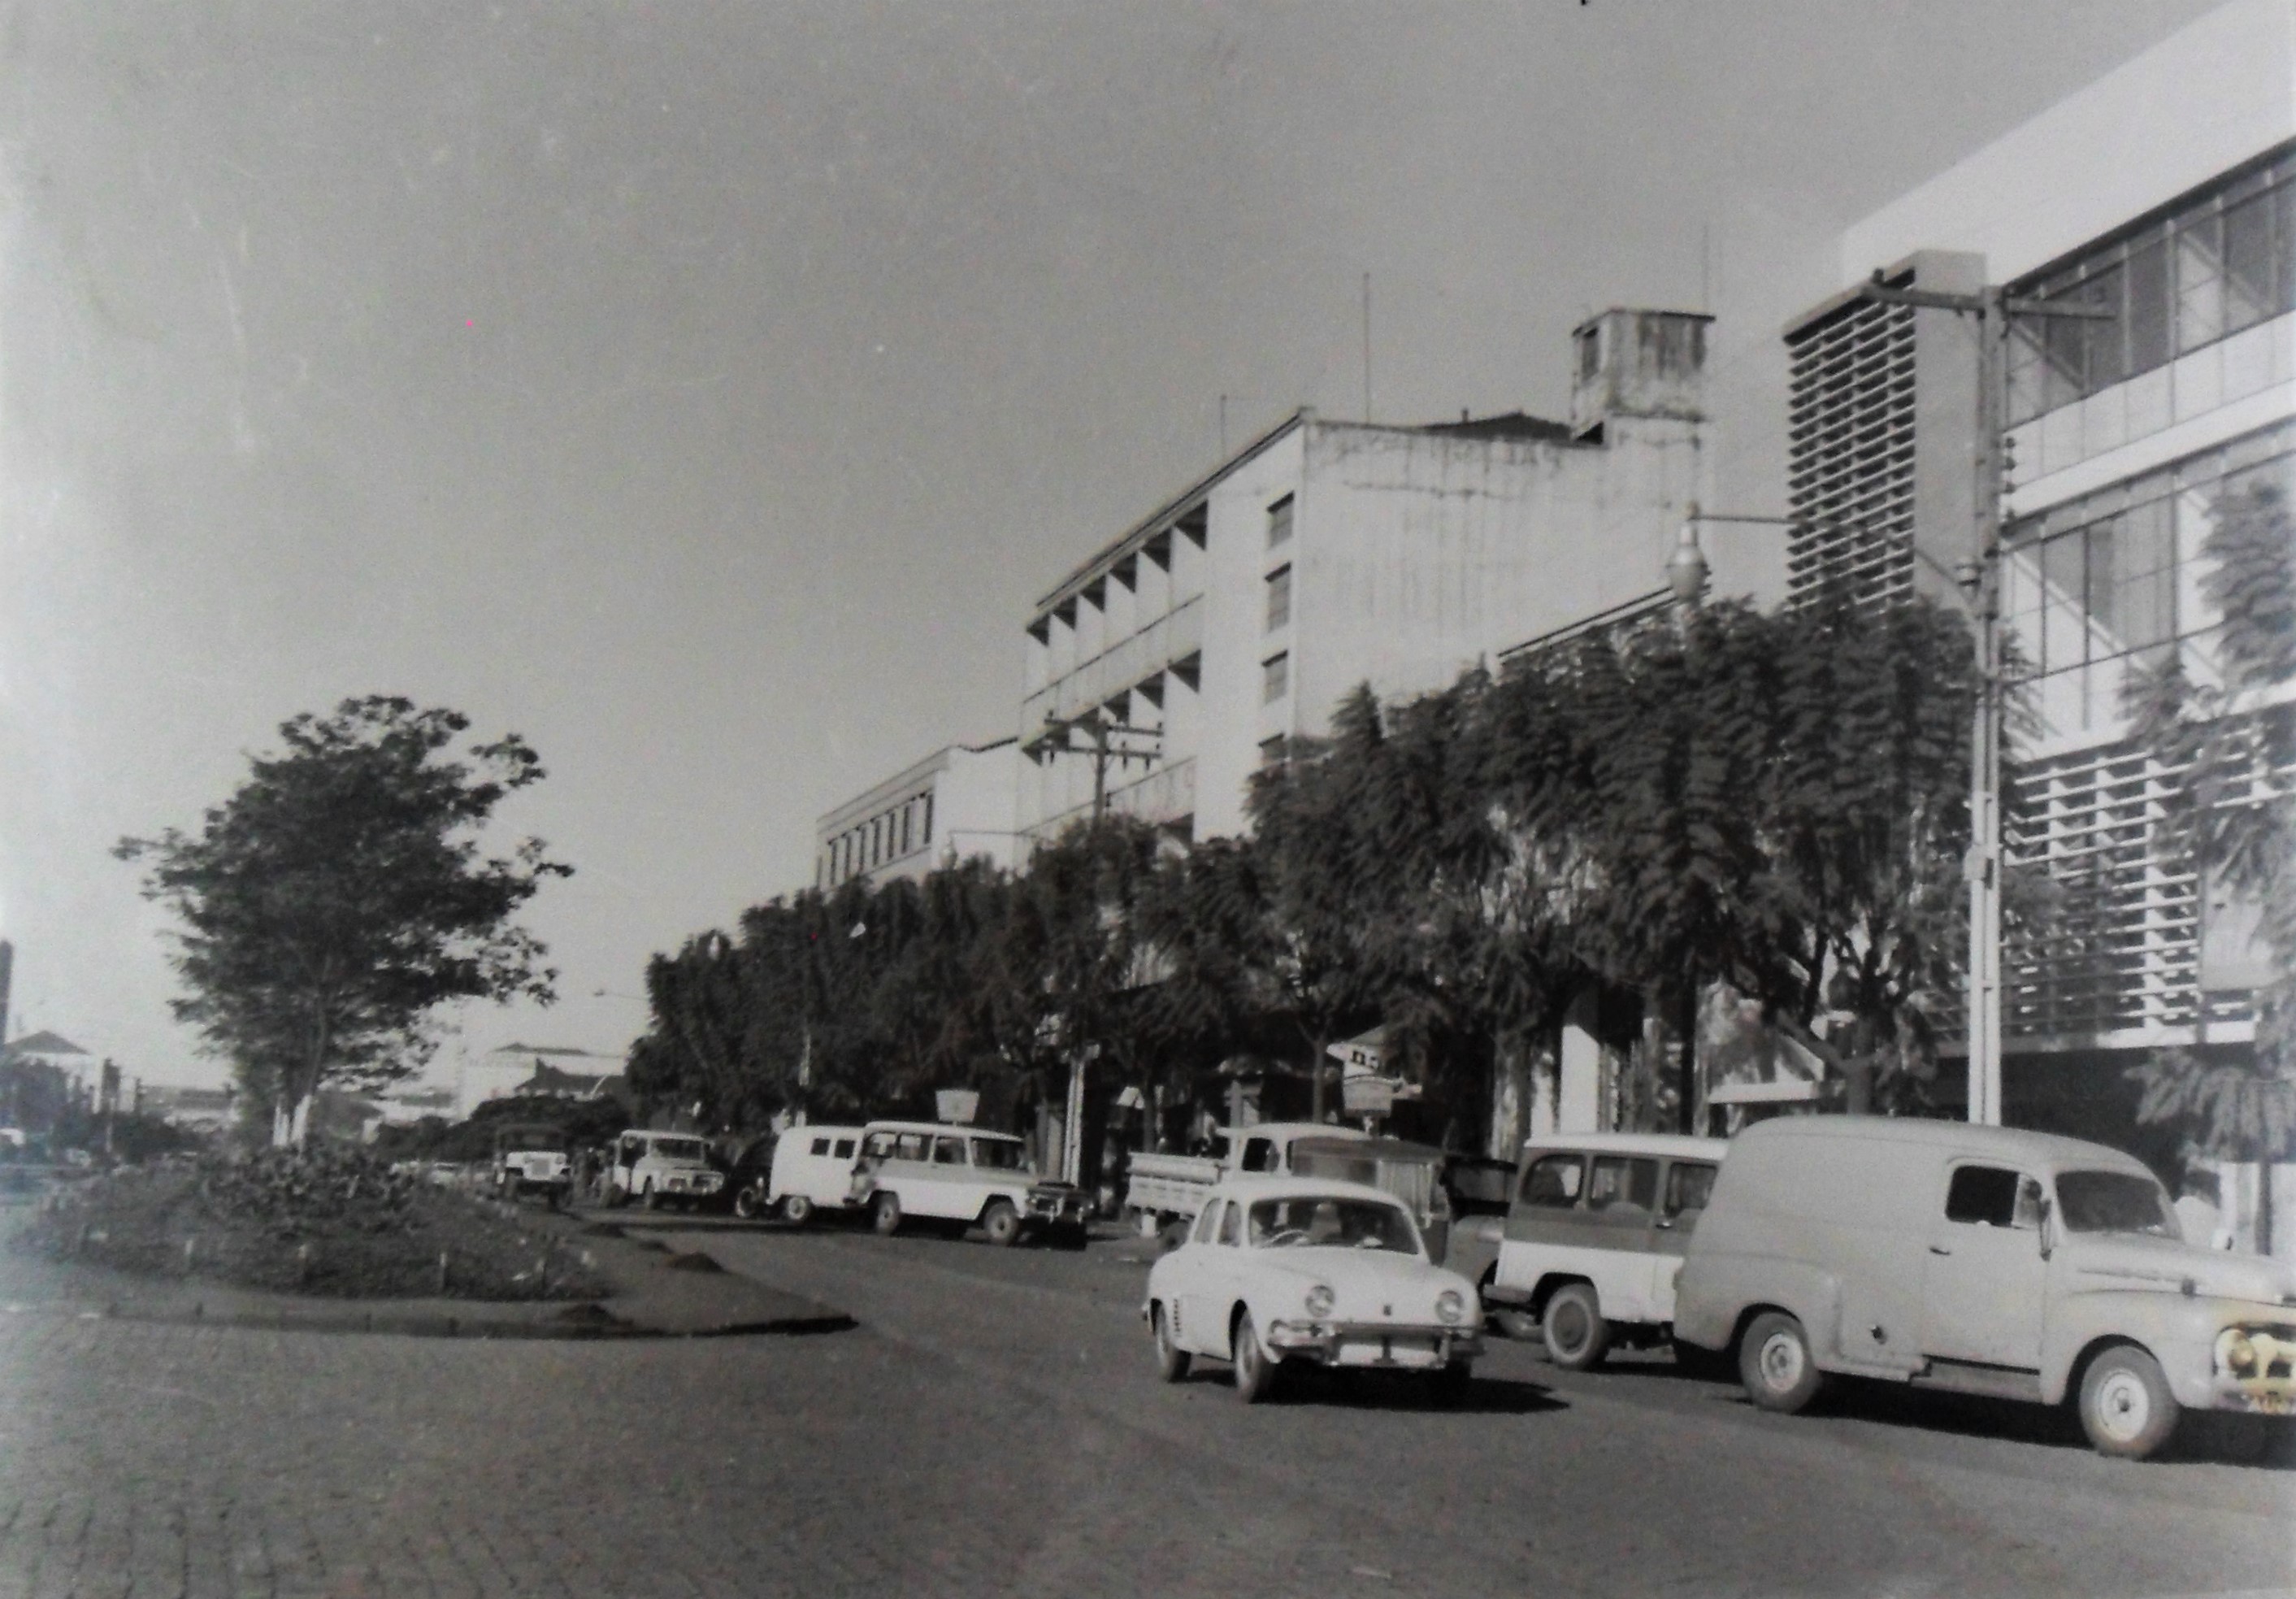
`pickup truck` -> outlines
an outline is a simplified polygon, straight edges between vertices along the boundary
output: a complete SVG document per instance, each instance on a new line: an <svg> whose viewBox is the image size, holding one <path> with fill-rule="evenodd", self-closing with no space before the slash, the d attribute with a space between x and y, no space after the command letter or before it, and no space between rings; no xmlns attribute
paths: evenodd
<svg viewBox="0 0 2296 1599"><path fill-rule="evenodd" d="M1431 1257L1440 1262L1446 1252L1450 1218L1448 1198L1438 1178L1445 1156L1434 1147L1374 1136L1352 1128L1304 1122L1264 1124L1218 1130L1216 1153L1206 1157L1143 1153L1132 1156L1125 1205L1148 1226L1161 1230L1194 1218L1215 1185L1233 1175L1310 1176L1372 1184L1405 1201L1425 1234Z"/></svg>

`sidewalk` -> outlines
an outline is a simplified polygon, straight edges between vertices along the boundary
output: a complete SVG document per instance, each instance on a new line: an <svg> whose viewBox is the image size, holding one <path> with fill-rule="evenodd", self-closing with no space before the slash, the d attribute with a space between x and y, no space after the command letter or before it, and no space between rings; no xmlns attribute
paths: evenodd
<svg viewBox="0 0 2296 1599"><path fill-rule="evenodd" d="M447 1298L358 1300L305 1296L243 1288L199 1278L133 1275L106 1267L17 1253L4 1242L18 1220L14 1207L0 1207L0 1314L54 1316L437 1337L555 1339L690 1338L751 1334L799 1334L843 1331L856 1324L841 1311L725 1271L702 1253L677 1254L658 1241L624 1236L617 1225L570 1217L558 1221L590 1266L611 1285L607 1298L587 1300L491 1301Z"/></svg>

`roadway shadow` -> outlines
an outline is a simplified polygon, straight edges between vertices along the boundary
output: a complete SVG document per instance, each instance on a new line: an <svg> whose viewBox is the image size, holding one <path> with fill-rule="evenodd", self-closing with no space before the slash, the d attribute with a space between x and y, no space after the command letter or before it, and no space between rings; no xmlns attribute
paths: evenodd
<svg viewBox="0 0 2296 1599"><path fill-rule="evenodd" d="M2091 1447L2072 1407L1998 1399L1876 1381L1835 1377L1808 1414L1960 1436L2026 1443L2046 1448L2087 1453ZM2161 1459L2183 1463L2202 1462L2282 1472L2296 1471L2296 1431L2284 1426L2276 1435L2239 1424L2262 1419L2188 1411ZM1735 1402L1752 1407L1741 1390Z"/></svg>
<svg viewBox="0 0 2296 1599"><path fill-rule="evenodd" d="M1360 1411L1388 1410L1467 1414L1529 1414L1569 1409L1570 1406L1541 1383L1479 1374L1457 1397L1439 1395L1426 1378L1418 1374L1368 1370L1341 1370L1312 1365L1284 1371L1275 1390L1263 1403L1277 1406L1314 1406ZM1199 1363L1183 1382L1226 1389L1232 1387L1231 1367Z"/></svg>

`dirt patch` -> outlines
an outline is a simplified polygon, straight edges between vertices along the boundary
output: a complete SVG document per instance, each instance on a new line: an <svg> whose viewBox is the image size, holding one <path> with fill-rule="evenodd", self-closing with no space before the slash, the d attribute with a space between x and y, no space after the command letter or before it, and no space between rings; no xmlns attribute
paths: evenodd
<svg viewBox="0 0 2296 1599"><path fill-rule="evenodd" d="M270 1152L250 1158L211 1157L126 1169L83 1185L12 1236L10 1247L58 1259L81 1259L141 1275L196 1277L253 1288L350 1299L445 1296L484 1300L588 1300L610 1290L564 1231L538 1221L529 1226L477 1200L426 1185L357 1151L318 1149L308 1152Z"/></svg>

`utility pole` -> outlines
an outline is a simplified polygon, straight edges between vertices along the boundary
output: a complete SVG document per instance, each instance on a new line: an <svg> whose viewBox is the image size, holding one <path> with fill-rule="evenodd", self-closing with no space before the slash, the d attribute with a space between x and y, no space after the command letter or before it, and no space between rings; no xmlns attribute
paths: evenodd
<svg viewBox="0 0 2296 1599"><path fill-rule="evenodd" d="M1046 726L1056 734L1038 747L1054 753L1086 755L1093 762L1094 783L1090 829L1096 835L1106 816L1108 767L1136 759L1151 766L1160 753L1160 729L1137 727L1117 721L1098 707L1073 718L1047 715ZM1063 1112L1062 1179L1072 1186L1080 1185L1082 1172L1082 1131L1089 1062L1099 1052L1098 1040L1079 1042L1071 1036L1067 1039L1070 1070ZM1086 742L1076 742L1079 730L1086 734ZM1144 749L1136 741L1152 741Z"/></svg>
<svg viewBox="0 0 2296 1599"><path fill-rule="evenodd" d="M2036 300L2012 296L2004 286L1989 286L1972 295L1889 286L1879 270L1859 290L1860 298L1879 304L1946 310L1974 317L1979 340L1975 498L1975 560L1968 580L1975 624L1978 690L1972 739L1972 842L1964 869L1970 890L1970 952L1967 978L1968 1120L1978 1125L2002 1124L2001 832L2003 683L1999 623L2002 509L2009 322L2012 316L2113 320L2117 313L2104 307Z"/></svg>

